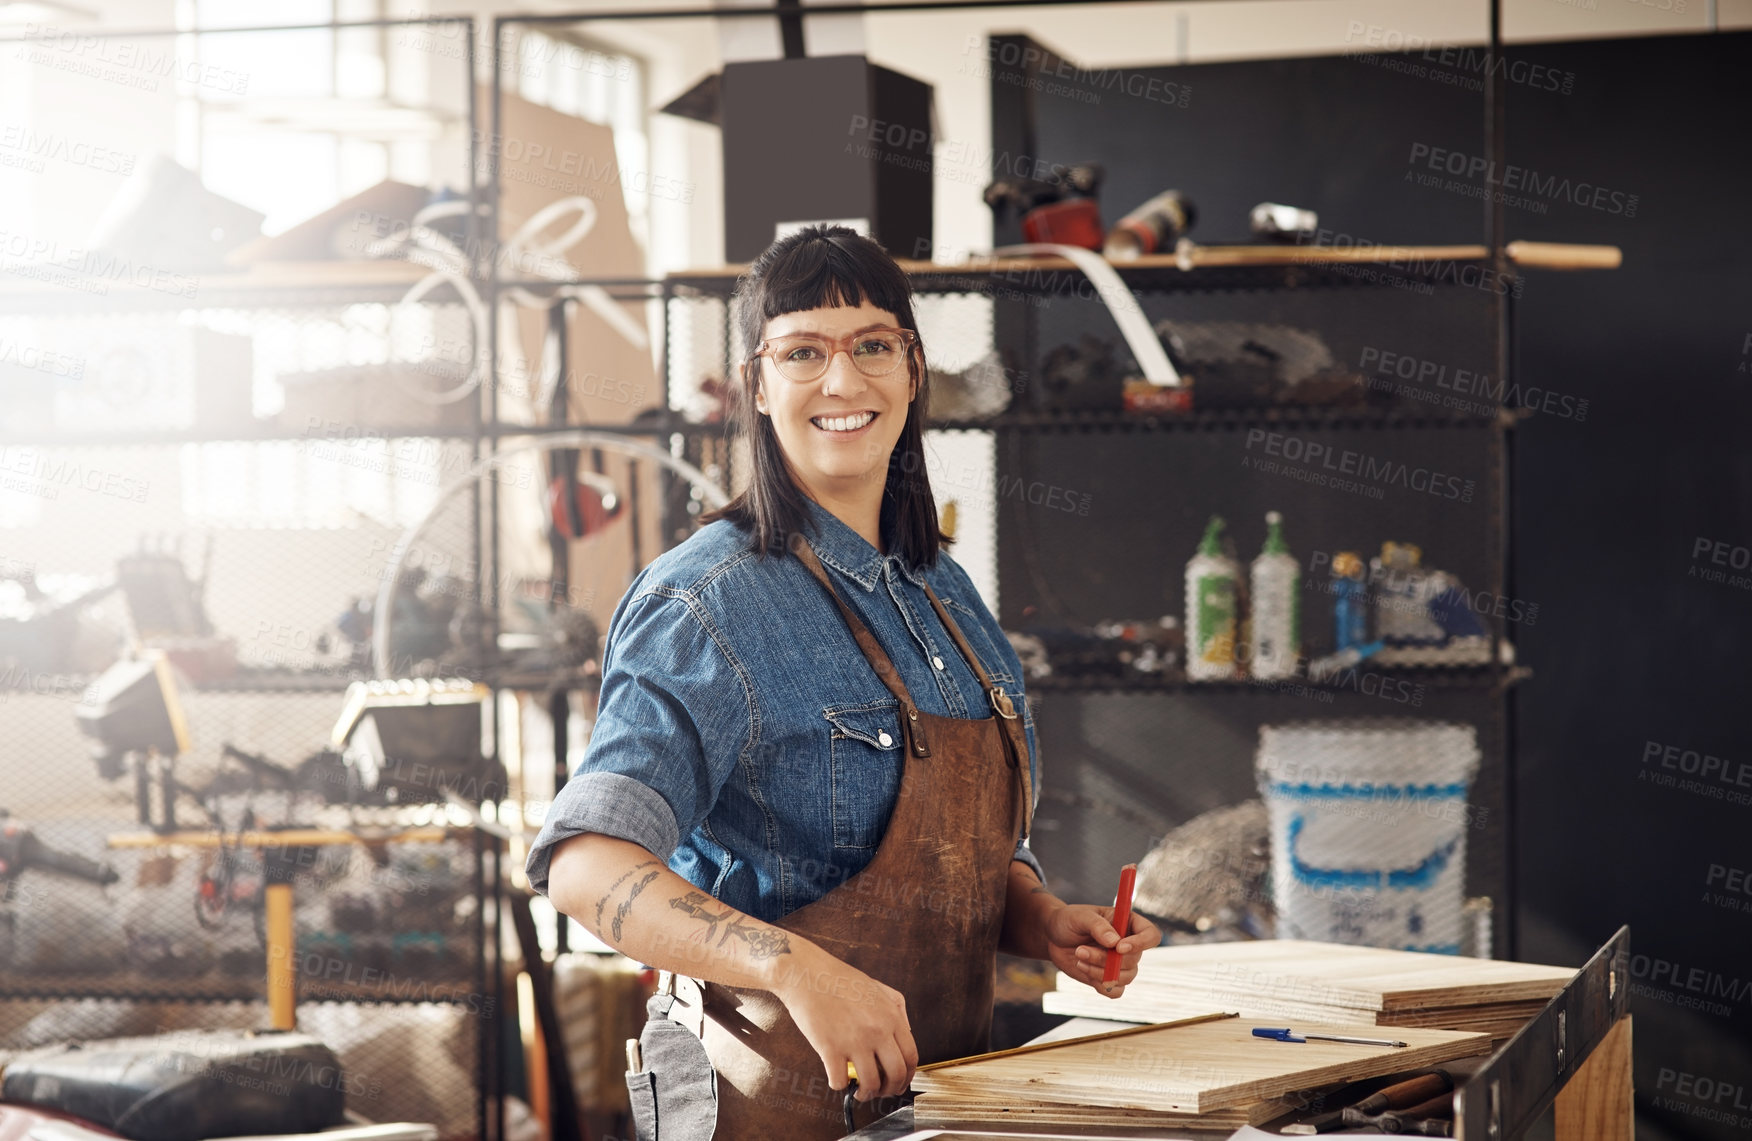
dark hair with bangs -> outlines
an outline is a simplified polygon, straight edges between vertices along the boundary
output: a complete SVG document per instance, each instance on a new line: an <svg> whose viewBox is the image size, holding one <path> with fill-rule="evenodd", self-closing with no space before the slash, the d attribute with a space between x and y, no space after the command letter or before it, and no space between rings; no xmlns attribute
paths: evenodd
<svg viewBox="0 0 1752 1141"><path fill-rule="evenodd" d="M893 314L899 326L918 333L908 278L880 245L845 226L817 224L774 242L753 262L738 283L735 297L745 354L757 351L767 322L781 315L825 307L854 307L866 301ZM707 521L726 518L750 534L752 548L761 555L784 549L789 536L813 529L805 494L792 477L772 423L754 406L760 359L746 354L739 371L741 383L731 386L731 422L751 444L752 474L748 488L724 507L703 517ZM886 552L900 554L914 567L934 566L941 545L950 541L939 529L936 507L925 471L922 430L928 407L929 377L921 341L909 353L908 366L915 390L901 433L889 460L878 528Z"/></svg>

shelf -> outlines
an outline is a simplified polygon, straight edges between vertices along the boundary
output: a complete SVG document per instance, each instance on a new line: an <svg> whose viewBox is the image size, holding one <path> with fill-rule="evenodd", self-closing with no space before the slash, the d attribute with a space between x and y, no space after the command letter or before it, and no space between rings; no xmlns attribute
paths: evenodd
<svg viewBox="0 0 1752 1141"><path fill-rule="evenodd" d="M334 667L303 670L242 670L228 678L200 683L189 681L181 688L184 693L225 695L256 694L273 696L328 693L343 694L352 683L377 680L371 671ZM475 670L468 676L492 687L537 691L594 686L600 679L596 674L581 674L574 670L528 670L508 669L501 671ZM67 674L0 667L0 694L36 692L27 679L33 677L54 678L53 694L78 696L96 679L96 675Z"/></svg>
<svg viewBox="0 0 1752 1141"><path fill-rule="evenodd" d="M981 420L938 420L927 425L927 430L1011 433L1084 433L1241 430L1259 426L1344 430L1488 429L1513 422L1514 415L1435 415L1419 409L1307 406L1275 406L1256 408L1215 409L1174 416L1141 415L1115 411L1030 411L1007 413ZM262 443L285 442L340 443L364 440L421 438L465 442L475 440L478 434L465 429L404 426L362 426L348 432L318 432L265 422L231 429L159 429L120 433L80 434L60 432L9 435L0 430L0 447L82 448L87 447L166 446L207 443ZM722 436L735 430L733 424L692 422L672 417L620 424L482 425L478 438L501 440L528 439L583 429L625 436Z"/></svg>
<svg viewBox="0 0 1752 1141"><path fill-rule="evenodd" d="M1420 409L1314 406L1310 405L1206 410L1171 416L1140 415L1121 412L1009 412L984 420L944 420L927 425L930 430L961 431L1089 433L1179 431L1232 431L1264 426L1330 429L1490 429L1508 421L1496 415L1457 416L1426 413Z"/></svg>
<svg viewBox="0 0 1752 1141"><path fill-rule="evenodd" d="M1491 271L1489 249L1482 245L1387 246L1273 245L1201 246L1186 242L1173 254L1147 255L1129 262L1109 262L1129 287L1138 292L1217 291L1417 285L1480 287L1480 274ZM1073 294L1093 296L1093 285L1069 260L1056 257L988 257L959 264L897 259L919 293L966 292L1039 297ZM1622 255L1616 247L1544 243L1510 242L1504 251L1518 268L1608 269L1617 267ZM746 266L732 265L671 273L665 280L671 287L701 296L728 297Z"/></svg>
<svg viewBox="0 0 1752 1141"><path fill-rule="evenodd" d="M211 971L198 977L175 979L128 974L32 974L10 971L0 985L0 1001L82 999L142 1002L236 1003L265 1001L265 968L248 974L219 975ZM451 976L439 981L397 976L390 969L381 984L314 979L299 988L299 1003L341 1002L395 1005L431 1002L477 1006L482 1000L469 982Z"/></svg>
<svg viewBox="0 0 1752 1141"><path fill-rule="evenodd" d="M166 271L118 257L88 253L71 266L54 263L12 265L0 285L0 312L18 315L71 315L131 312L174 312L223 309L338 308L351 304L393 304L429 272L424 267L400 260L304 262L262 262L244 270L202 271ZM418 304L461 304L460 300L448 286L441 285Z"/></svg>
<svg viewBox="0 0 1752 1141"><path fill-rule="evenodd" d="M1356 691L1359 686L1344 682L1312 682L1304 678L1268 682L1249 679L1192 682L1179 675L1133 674L1127 675L1068 677L1054 675L1026 682L1027 690L1037 693L1140 694L1202 694L1307 696L1313 693L1339 693ZM1365 662L1356 673L1371 673L1389 682L1433 689L1494 693L1531 677L1531 671L1525 667L1461 666L1439 667L1392 667L1369 669Z"/></svg>
<svg viewBox="0 0 1752 1141"><path fill-rule="evenodd" d="M245 668L228 678L202 683L187 682L184 692L211 694L276 694L343 693L353 681L371 680L369 673L337 670L253 670ZM96 679L96 675L80 674L57 674L52 671L33 671L21 669L0 671L6 679L0 686L0 693L34 693L34 687L20 680L33 676L52 677L55 681L53 692L59 695L78 695Z"/></svg>
<svg viewBox="0 0 1752 1141"><path fill-rule="evenodd" d="M673 417L632 423L614 424L577 423L561 425L483 424L478 434L470 429L377 425L350 426L352 430L319 432L267 421L230 428L158 429L110 433L77 433L55 432L9 435L0 429L0 447L79 447L166 446L199 443L258 443L281 442L341 443L363 440L419 438L461 441L529 438L584 429L627 436L655 436L675 434L722 434L725 425L692 423Z"/></svg>

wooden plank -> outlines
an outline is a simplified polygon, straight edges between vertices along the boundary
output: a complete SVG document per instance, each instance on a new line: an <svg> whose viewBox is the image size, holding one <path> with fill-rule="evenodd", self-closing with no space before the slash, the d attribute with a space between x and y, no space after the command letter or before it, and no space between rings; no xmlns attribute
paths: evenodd
<svg viewBox="0 0 1752 1141"><path fill-rule="evenodd" d="M970 1062L918 1074L912 1086L917 1092L1098 1106L1200 1115L1282 1097L1295 1091L1366 1078L1488 1052L1489 1035L1416 1028L1397 1028L1394 1036L1410 1043L1405 1049L1324 1042L1282 1043L1252 1037L1249 1020L1222 1019L1128 1034L1119 1041L1096 1038L1047 1053ZM1337 1032L1371 1036L1376 1030L1368 1025L1337 1027Z"/></svg>
<svg viewBox="0 0 1752 1141"><path fill-rule="evenodd" d="M1627 1015L1618 1020L1557 1095L1555 1106L1555 1141L1634 1141L1632 1055L1632 1019Z"/></svg>

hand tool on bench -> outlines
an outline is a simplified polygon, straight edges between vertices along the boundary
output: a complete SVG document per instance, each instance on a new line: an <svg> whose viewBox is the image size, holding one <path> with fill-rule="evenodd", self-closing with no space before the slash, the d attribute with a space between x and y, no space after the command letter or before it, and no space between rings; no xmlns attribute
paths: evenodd
<svg viewBox="0 0 1752 1141"><path fill-rule="evenodd" d="M1407 1118L1415 1115L1434 1102L1450 1102L1455 1079L1447 1069L1432 1068L1372 1093L1355 1104L1284 1127L1284 1134L1305 1135L1332 1132L1355 1125L1377 1126L1379 1115L1408 1107L1416 1107L1398 1115ZM1334 1097L1344 1097L1344 1091L1339 1091Z"/></svg>

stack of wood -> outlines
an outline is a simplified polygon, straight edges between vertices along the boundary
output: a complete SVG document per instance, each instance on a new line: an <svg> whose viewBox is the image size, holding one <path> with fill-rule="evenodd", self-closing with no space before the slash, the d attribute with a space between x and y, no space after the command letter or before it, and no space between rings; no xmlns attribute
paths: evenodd
<svg viewBox="0 0 1752 1141"><path fill-rule="evenodd" d="M914 1078L916 1126L924 1129L1000 1125L1022 1130L1074 1125L1079 1131L1196 1130L1228 1132L1269 1121L1301 1107L1308 1091L1488 1053L1491 1039L1482 1034L1415 1028L1394 1031L1402 1047L1314 1041L1282 1042L1253 1036L1254 1021L1225 1014L1209 1015L922 1067ZM1380 1036L1366 1024L1319 1031L1364 1036Z"/></svg>
<svg viewBox="0 0 1752 1141"><path fill-rule="evenodd" d="M1050 1013L1154 1023L1217 1010L1236 1012L1243 1018L1289 1025L1307 1023L1429 1028L1483 1033L1499 1044L1511 1037L1575 975L1569 968L1303 941L1279 940L1158 947L1144 953L1138 976L1118 999L1110 999L1060 973L1057 990L1044 995L1043 1008Z"/></svg>

